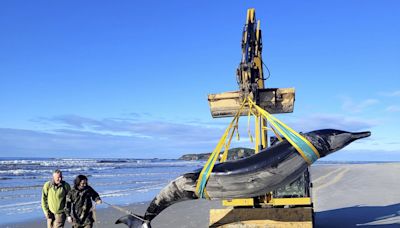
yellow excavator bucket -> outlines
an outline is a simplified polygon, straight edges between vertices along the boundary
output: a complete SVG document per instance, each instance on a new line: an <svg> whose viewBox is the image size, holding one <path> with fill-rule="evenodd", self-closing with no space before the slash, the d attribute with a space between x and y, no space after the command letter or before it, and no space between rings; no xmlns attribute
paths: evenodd
<svg viewBox="0 0 400 228"><path fill-rule="evenodd" d="M259 101L257 102L260 107L272 114L283 113L289 113L293 112L295 97L295 88L268 88L266 89L260 89L258 95ZM239 109L243 99L241 95L240 91L233 91L216 94L208 94L208 100L211 112L212 118L227 117L231 117L235 115ZM245 107L240 115L244 116L248 114L248 109L249 108Z"/></svg>

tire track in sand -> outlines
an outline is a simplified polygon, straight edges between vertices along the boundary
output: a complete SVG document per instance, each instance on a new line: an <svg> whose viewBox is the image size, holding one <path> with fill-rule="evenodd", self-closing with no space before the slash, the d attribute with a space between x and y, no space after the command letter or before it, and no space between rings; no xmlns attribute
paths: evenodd
<svg viewBox="0 0 400 228"><path fill-rule="evenodd" d="M320 177L313 181L313 197L315 201L317 198L317 192L325 188L338 182L342 179L345 174L345 173L349 171L349 168L347 167L341 167L343 168L339 168L325 175ZM316 183L321 182L323 183L323 184L319 185ZM325 180L327 181L324 183L323 182Z"/></svg>

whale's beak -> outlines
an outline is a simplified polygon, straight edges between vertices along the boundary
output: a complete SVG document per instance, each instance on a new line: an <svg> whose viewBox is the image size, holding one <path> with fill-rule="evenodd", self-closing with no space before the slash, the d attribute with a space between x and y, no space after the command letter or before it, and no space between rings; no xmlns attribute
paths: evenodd
<svg viewBox="0 0 400 228"><path fill-rule="evenodd" d="M364 132L360 132L352 133L352 139L355 140L368 137L372 134L371 133L370 131L366 131Z"/></svg>

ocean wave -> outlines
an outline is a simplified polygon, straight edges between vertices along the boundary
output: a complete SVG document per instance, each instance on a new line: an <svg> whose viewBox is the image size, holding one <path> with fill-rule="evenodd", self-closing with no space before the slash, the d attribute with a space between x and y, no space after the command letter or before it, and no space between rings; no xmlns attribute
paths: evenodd
<svg viewBox="0 0 400 228"><path fill-rule="evenodd" d="M101 174L91 174L92 177L100 178L105 177L127 177L144 176L150 176L167 175L178 175L182 173L180 172L151 172L147 173L119 173Z"/></svg>
<svg viewBox="0 0 400 228"><path fill-rule="evenodd" d="M108 197L106 198L117 197L128 196L131 194L125 193L112 193L108 194L103 194L102 196L103 198Z"/></svg>
<svg viewBox="0 0 400 228"><path fill-rule="evenodd" d="M0 180L11 180L13 178L5 177L0 177Z"/></svg>
<svg viewBox="0 0 400 228"><path fill-rule="evenodd" d="M45 174L50 174L55 170L53 169L11 169L7 170L0 170L0 175L9 175L18 176L29 175ZM98 171L105 170L114 169L114 167L74 167L72 168L61 168L59 169L65 173L68 172L89 171Z"/></svg>
<svg viewBox="0 0 400 228"><path fill-rule="evenodd" d="M102 182L96 182L96 187L99 186L115 186L120 185L137 184L150 184L159 183L165 180L161 180L147 181L127 180L116 181Z"/></svg>
<svg viewBox="0 0 400 228"><path fill-rule="evenodd" d="M0 209L9 208L19 207L24 206L36 205L41 203L41 201L32 201L30 202L16 203L10 204L0 205Z"/></svg>
<svg viewBox="0 0 400 228"><path fill-rule="evenodd" d="M129 161L125 160L98 160L97 163L126 163Z"/></svg>
<svg viewBox="0 0 400 228"><path fill-rule="evenodd" d="M165 184L160 186L156 186L140 189L136 191L141 192L148 192L152 190L158 190L163 189L161 188L165 186Z"/></svg>
<svg viewBox="0 0 400 228"><path fill-rule="evenodd" d="M50 173L54 170L37 170L19 169L13 169L9 170L0 170L0 174L7 175L17 175L15 176L30 174L46 173Z"/></svg>
<svg viewBox="0 0 400 228"><path fill-rule="evenodd" d="M24 205L20 205L14 206L16 205L10 205L10 207L2 208L0 206L0 215L1 213L4 217L5 216L26 215L33 212L40 213L41 211L41 207L40 202L33 202L35 203Z"/></svg>
<svg viewBox="0 0 400 228"><path fill-rule="evenodd" d="M41 196L37 194L11 194L13 195L8 195L0 196L0 200L5 200L16 199L25 198L23 199L30 198L40 198Z"/></svg>
<svg viewBox="0 0 400 228"><path fill-rule="evenodd" d="M122 194L122 193L126 194L126 192L142 192L151 190L155 190L160 189L168 183L159 183L159 184L144 186L132 188L122 189L118 190L106 191L100 193L101 197L103 197L103 198L111 196L115 194ZM129 194L127 195L132 195L130 194Z"/></svg>
<svg viewBox="0 0 400 228"><path fill-rule="evenodd" d="M32 160L24 159L18 160L20 159L8 160L0 160L0 164L5 165L26 165L49 166L77 166L86 164L86 165L90 164L95 166L102 165L115 164L119 164L124 165L128 163L131 165L137 164L142 165L162 166L187 165L201 164L203 162L195 161L187 161L168 159L73 159L65 158L63 159L44 159L40 160L36 159Z"/></svg>
<svg viewBox="0 0 400 228"><path fill-rule="evenodd" d="M43 187L43 185L33 185L29 186L18 186L8 187L4 187L0 188L0 192L18 191L23 190L29 190L38 189Z"/></svg>
<svg viewBox="0 0 400 228"><path fill-rule="evenodd" d="M0 160L0 164L5 165L22 165L20 164L27 165L40 165L40 161L34 160Z"/></svg>
<svg viewBox="0 0 400 228"><path fill-rule="evenodd" d="M40 158L36 159L15 159L0 159L0 219L13 214L19 215L28 214L32 212L41 214L40 202L41 192L44 183L51 179L51 175L54 169L61 169L65 180L71 184L77 174L84 174L89 176L90 182L102 197L109 198L110 202L123 203L129 203L138 201L149 200L154 196L153 191L159 190L169 183L170 180L189 170L194 169L203 163L196 161L181 161L172 159L168 160L158 159L51 159Z"/></svg>

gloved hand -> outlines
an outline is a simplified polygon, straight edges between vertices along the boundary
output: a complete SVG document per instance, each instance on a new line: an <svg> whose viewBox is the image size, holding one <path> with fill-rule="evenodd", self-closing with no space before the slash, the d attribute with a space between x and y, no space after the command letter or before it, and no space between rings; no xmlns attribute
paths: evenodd
<svg viewBox="0 0 400 228"><path fill-rule="evenodd" d="M70 216L67 217L67 222L70 223L74 222L72 221L72 217Z"/></svg>

